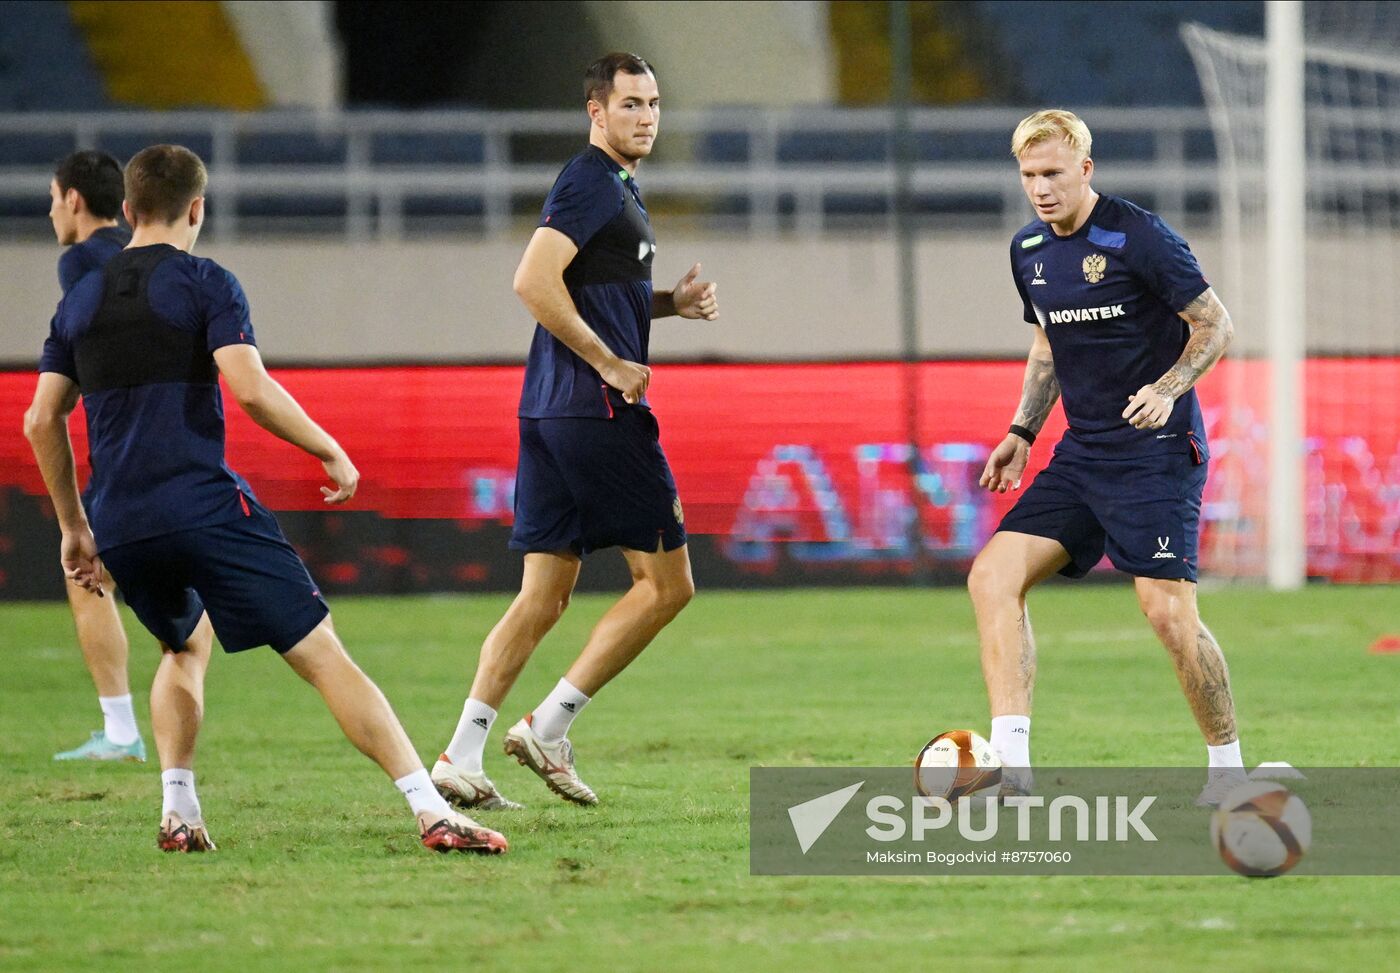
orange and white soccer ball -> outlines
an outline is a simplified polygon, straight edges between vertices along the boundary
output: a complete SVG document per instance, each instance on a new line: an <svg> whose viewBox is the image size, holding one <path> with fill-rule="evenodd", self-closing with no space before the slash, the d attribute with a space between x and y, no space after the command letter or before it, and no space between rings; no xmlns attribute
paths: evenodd
<svg viewBox="0 0 1400 973"><path fill-rule="evenodd" d="M920 795L927 798L940 797L952 802L963 796L974 797L991 797L997 794L1001 781L1001 762L987 741L971 730L959 729L944 732L930 740L919 753L914 765L915 788Z"/></svg>
<svg viewBox="0 0 1400 973"><path fill-rule="evenodd" d="M1286 873L1299 862L1311 845L1311 815L1302 799L1277 782L1264 780L1245 783L1232 790L1212 815L1210 828L1212 841L1225 864L1238 873L1247 877L1274 877Z"/></svg>

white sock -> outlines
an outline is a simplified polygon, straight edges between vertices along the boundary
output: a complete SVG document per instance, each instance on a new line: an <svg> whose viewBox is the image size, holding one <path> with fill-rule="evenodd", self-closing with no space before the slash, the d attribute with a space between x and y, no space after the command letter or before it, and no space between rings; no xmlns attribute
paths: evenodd
<svg viewBox="0 0 1400 973"><path fill-rule="evenodd" d="M1242 759L1239 739L1233 742L1218 746L1208 746L1208 769L1226 768L1243 769L1244 765Z"/></svg>
<svg viewBox="0 0 1400 973"><path fill-rule="evenodd" d="M195 774L192 769L176 769L162 771L161 777L163 794L162 815L173 812L187 823L197 823L202 821L202 813L195 787Z"/></svg>
<svg viewBox="0 0 1400 973"><path fill-rule="evenodd" d="M128 746L136 741L140 736L133 709L132 697L129 693L123 696L109 697L99 696L98 700L104 716L104 732L108 741L119 746Z"/></svg>
<svg viewBox="0 0 1400 973"><path fill-rule="evenodd" d="M992 733L990 743L1004 766L1015 768L1031 768L1029 741L1031 717L1023 715L1005 715L992 718Z"/></svg>
<svg viewBox="0 0 1400 973"><path fill-rule="evenodd" d="M497 711L481 701L468 698L451 741L444 752L452 764L465 770L478 773L483 770L482 762L484 747L490 729L497 717Z"/></svg>
<svg viewBox="0 0 1400 973"><path fill-rule="evenodd" d="M427 811L446 817L450 812L450 808L431 781L428 771L420 767L417 771L396 780L395 785L405 797L414 815Z"/></svg>
<svg viewBox="0 0 1400 973"><path fill-rule="evenodd" d="M562 677L555 688L533 711L532 727L536 736L546 742L556 742L566 736L573 721L591 699Z"/></svg>

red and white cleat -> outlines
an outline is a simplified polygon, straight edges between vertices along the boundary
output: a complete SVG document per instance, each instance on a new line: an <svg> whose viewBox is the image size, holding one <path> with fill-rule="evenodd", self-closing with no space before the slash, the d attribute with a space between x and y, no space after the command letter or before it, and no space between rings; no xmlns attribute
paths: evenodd
<svg viewBox="0 0 1400 973"><path fill-rule="evenodd" d="M468 817L452 812L449 817L430 820L428 816L421 816L419 821L422 844L428 849L442 853L457 851L484 854L502 854L508 850L508 842L504 835L480 825Z"/></svg>
<svg viewBox="0 0 1400 973"><path fill-rule="evenodd" d="M165 815L162 821L158 836L158 847L164 852L192 853L217 851L217 849L202 821L186 822L177 814L172 812Z"/></svg>

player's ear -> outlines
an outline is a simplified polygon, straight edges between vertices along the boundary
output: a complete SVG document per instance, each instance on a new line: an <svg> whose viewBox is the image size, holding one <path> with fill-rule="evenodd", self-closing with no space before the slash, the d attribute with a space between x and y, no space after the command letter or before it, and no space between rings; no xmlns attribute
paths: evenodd
<svg viewBox="0 0 1400 973"><path fill-rule="evenodd" d="M197 228L201 226L205 216L204 205L204 196L198 196L191 202L188 217L188 222L191 227Z"/></svg>
<svg viewBox="0 0 1400 973"><path fill-rule="evenodd" d="M70 212L76 215L84 206L85 202L79 191L75 188L69 188L64 194L64 201L66 206Z"/></svg>
<svg viewBox="0 0 1400 973"><path fill-rule="evenodd" d="M129 226L134 229L136 225L136 221L132 210L129 201L124 199L121 206L123 216Z"/></svg>
<svg viewBox="0 0 1400 973"><path fill-rule="evenodd" d="M1082 173L1085 181L1088 181L1092 176L1094 165L1092 158L1086 156L1082 163Z"/></svg>
<svg viewBox="0 0 1400 973"><path fill-rule="evenodd" d="M594 99L589 99L586 105L586 109L591 122L599 125L602 114L603 116L606 107Z"/></svg>

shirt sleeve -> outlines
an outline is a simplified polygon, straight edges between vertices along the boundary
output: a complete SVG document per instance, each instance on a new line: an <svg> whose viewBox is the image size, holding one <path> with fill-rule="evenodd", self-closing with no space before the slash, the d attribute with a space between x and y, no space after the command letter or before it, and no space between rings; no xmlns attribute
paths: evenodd
<svg viewBox="0 0 1400 973"><path fill-rule="evenodd" d="M207 346L210 352L229 345L242 344L257 346L246 296L236 277L224 268L210 262L205 265L202 285L206 300Z"/></svg>
<svg viewBox="0 0 1400 973"><path fill-rule="evenodd" d="M85 248L78 245L74 245L65 250L58 259L58 277L61 289L65 294L95 266L87 258Z"/></svg>
<svg viewBox="0 0 1400 973"><path fill-rule="evenodd" d="M1013 280L1018 294L1023 305L1023 321L1032 324L1039 324L1039 320L1028 294L1016 264L1016 244L1013 240L1011 252L1011 265Z"/></svg>
<svg viewBox="0 0 1400 973"><path fill-rule="evenodd" d="M623 188L615 174L588 160L582 164L569 166L559 177L544 204L539 226L552 228L568 236L580 250L624 208Z"/></svg>
<svg viewBox="0 0 1400 973"><path fill-rule="evenodd" d="M39 372L52 372L64 375L76 384L78 379L75 361L72 349L60 326L62 307L61 303L59 309L52 319L49 334L44 343L39 365Z"/></svg>
<svg viewBox="0 0 1400 973"><path fill-rule="evenodd" d="M1147 244L1139 255L1139 270L1149 290L1174 312L1179 312L1210 287L1187 243L1155 214L1148 225Z"/></svg>

